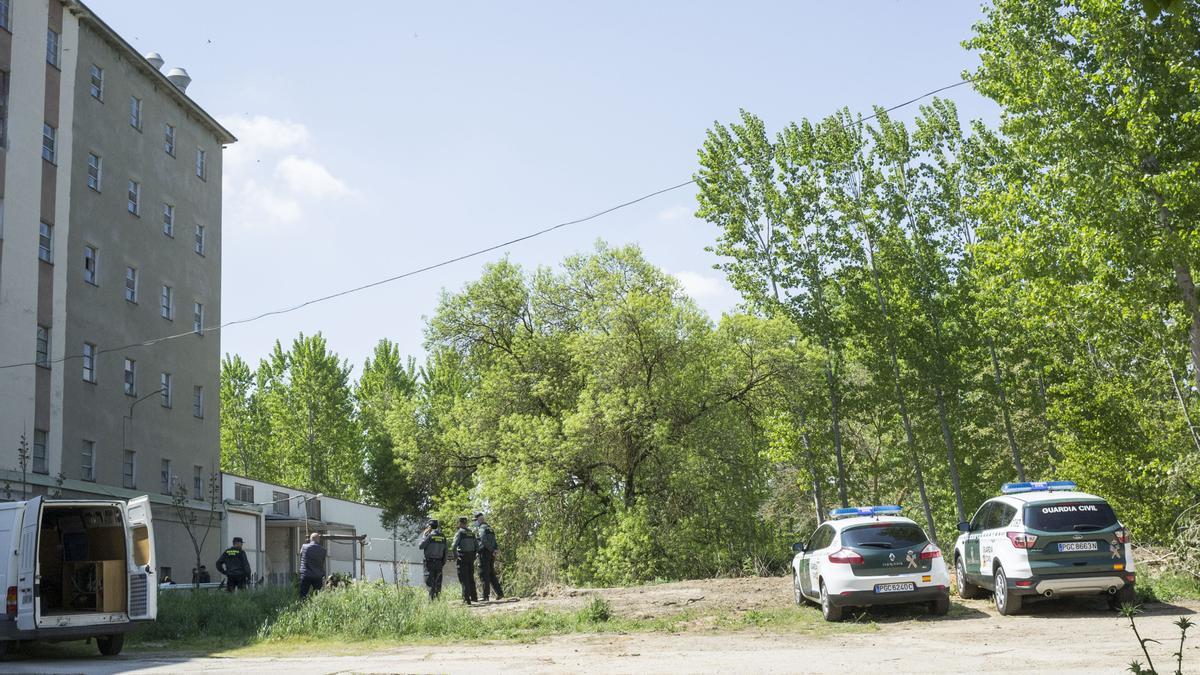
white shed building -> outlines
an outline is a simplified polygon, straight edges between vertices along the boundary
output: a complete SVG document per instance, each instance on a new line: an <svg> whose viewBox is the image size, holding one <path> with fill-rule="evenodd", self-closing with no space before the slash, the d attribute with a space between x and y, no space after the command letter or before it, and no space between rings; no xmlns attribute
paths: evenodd
<svg viewBox="0 0 1200 675"><path fill-rule="evenodd" d="M227 516L222 529L222 545L227 546L234 536L242 536L244 549L257 576L269 585L287 585L299 573L299 549L311 532L320 532L329 554L327 573L342 573L357 579L396 581L416 586L422 584L421 555L415 544L416 527L402 525L396 533L380 524L381 508L256 480L224 472L222 476L222 488Z"/></svg>

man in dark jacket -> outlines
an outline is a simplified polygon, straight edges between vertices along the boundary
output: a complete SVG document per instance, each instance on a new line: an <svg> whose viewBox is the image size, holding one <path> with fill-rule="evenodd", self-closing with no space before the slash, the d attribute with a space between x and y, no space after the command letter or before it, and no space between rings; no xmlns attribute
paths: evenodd
<svg viewBox="0 0 1200 675"><path fill-rule="evenodd" d="M430 600L436 599L441 592L443 571L447 550L446 538L440 530L440 523L436 520L430 520L423 533L418 547L424 552L424 580L428 590Z"/></svg>
<svg viewBox="0 0 1200 675"><path fill-rule="evenodd" d="M495 557L498 550L498 545L494 531L486 521L483 512L475 513L475 518L479 547L479 571L483 602L489 601L490 591L494 589L497 600L503 599L503 594L500 584L495 572Z"/></svg>
<svg viewBox="0 0 1200 675"><path fill-rule="evenodd" d="M216 562L215 566L218 572L226 576L226 590L232 592L239 588L245 588L249 579L253 574L247 556L242 549L243 541L241 537L234 537L230 548L225 550Z"/></svg>
<svg viewBox="0 0 1200 675"><path fill-rule="evenodd" d="M458 579L460 583L464 602L469 605L478 600L477 595L474 574L474 566L478 545L476 536L468 527L468 519L463 517L458 520L458 528L451 545L456 561Z"/></svg>
<svg viewBox="0 0 1200 675"><path fill-rule="evenodd" d="M321 534L315 532L310 534L309 541L301 547L300 556L300 595L302 599L307 597L310 591L320 589L324 582L327 551L320 543Z"/></svg>

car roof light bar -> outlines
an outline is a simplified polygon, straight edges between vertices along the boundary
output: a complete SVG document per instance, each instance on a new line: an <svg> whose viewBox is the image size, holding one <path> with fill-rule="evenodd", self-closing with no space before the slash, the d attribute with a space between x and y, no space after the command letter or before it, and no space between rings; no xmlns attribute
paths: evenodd
<svg viewBox="0 0 1200 675"><path fill-rule="evenodd" d="M875 516L882 515L897 514L901 512L901 507L894 505L886 505L882 506L871 506L849 507L834 509L829 513L832 518L839 518L861 516Z"/></svg>
<svg viewBox="0 0 1200 675"><path fill-rule="evenodd" d="M1078 487L1074 481L1035 481L1032 482L1005 483L1001 488L1002 494L1016 494L1030 492L1034 492L1064 490L1074 490Z"/></svg>

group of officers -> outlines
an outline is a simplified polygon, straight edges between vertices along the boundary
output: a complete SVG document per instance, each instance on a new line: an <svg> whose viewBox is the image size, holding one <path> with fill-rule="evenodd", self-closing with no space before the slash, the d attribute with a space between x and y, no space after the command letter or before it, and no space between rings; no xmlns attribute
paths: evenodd
<svg viewBox="0 0 1200 675"><path fill-rule="evenodd" d="M436 599L441 592L444 566L448 555L452 555L456 563L457 576L461 586L463 601L468 605L479 601L476 589L474 568L477 555L479 560L479 570L483 601L488 601L493 590L497 600L503 599L503 592L495 571L495 562L498 546L494 531L486 521L483 513L475 513L475 529L469 528L467 517L459 518L457 528L449 545L438 520L431 520L423 532L419 547L424 552L424 578L431 600Z"/></svg>

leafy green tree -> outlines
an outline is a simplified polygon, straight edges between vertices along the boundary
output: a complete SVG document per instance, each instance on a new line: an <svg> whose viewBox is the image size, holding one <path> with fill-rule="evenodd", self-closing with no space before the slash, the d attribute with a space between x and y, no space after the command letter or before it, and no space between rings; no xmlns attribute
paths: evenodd
<svg viewBox="0 0 1200 675"><path fill-rule="evenodd" d="M363 462L362 440L355 415L349 382L350 366L329 350L325 339L319 333L312 336L299 335L286 352L277 340L273 353L260 366L263 404L270 423L272 452L279 462L280 481L288 485L337 497L357 498L359 479Z"/></svg>
<svg viewBox="0 0 1200 675"><path fill-rule="evenodd" d="M403 515L415 516L419 500L409 475L397 461L393 438L388 426L388 416L416 395L417 389L415 360L402 358L398 347L386 338L378 342L372 355L364 361L361 375L355 386L354 395L358 423L363 435L365 462L360 482L364 496L373 503L383 507L382 522L389 527L395 526Z"/></svg>
<svg viewBox="0 0 1200 675"><path fill-rule="evenodd" d="M221 470L265 481L277 481L279 465L272 454L269 423L258 388L257 374L240 356L227 354L222 361L220 375L220 414Z"/></svg>

